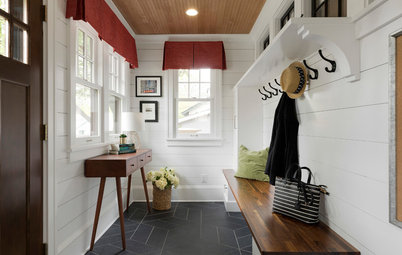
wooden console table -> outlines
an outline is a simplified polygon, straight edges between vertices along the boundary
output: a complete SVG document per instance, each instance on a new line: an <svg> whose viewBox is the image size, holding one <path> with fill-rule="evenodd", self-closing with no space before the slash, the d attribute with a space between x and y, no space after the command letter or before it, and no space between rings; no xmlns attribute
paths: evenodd
<svg viewBox="0 0 402 255"><path fill-rule="evenodd" d="M148 212L150 212L150 206L144 169L145 164L149 163L152 159L152 150L148 149L138 149L136 153L123 154L119 155L103 155L88 159L85 162L85 177L101 177L98 195L97 204L93 228L90 248L91 252L93 249L97 228L102 202L105 184L107 177L115 177L116 183L116 187L120 220L122 242L124 251L126 248L126 243L124 225L124 221L122 201L122 194L120 177L128 177L127 210L129 206L132 173L139 169L141 170L142 180L147 204Z"/></svg>

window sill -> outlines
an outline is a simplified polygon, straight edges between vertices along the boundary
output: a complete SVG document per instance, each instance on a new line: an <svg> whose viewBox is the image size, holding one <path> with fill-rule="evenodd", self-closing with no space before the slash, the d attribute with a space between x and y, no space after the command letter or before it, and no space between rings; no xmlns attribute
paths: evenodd
<svg viewBox="0 0 402 255"><path fill-rule="evenodd" d="M69 157L70 161L75 161L82 160L107 153L108 149L109 143L94 143L96 144L92 144L84 145L86 144L80 145L75 145L70 148L68 152L69 152Z"/></svg>
<svg viewBox="0 0 402 255"><path fill-rule="evenodd" d="M222 146L223 142L223 139L219 138L169 138L168 137L167 142L168 147L215 147Z"/></svg>

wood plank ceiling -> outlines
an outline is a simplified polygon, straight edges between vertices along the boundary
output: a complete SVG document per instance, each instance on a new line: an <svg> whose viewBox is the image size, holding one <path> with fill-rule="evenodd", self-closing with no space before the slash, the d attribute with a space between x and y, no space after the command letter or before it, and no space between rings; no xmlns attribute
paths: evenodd
<svg viewBox="0 0 402 255"><path fill-rule="evenodd" d="M266 0L112 0L136 34L246 34L250 32ZM199 15L191 17L186 15L185 11L190 8L198 9Z"/></svg>

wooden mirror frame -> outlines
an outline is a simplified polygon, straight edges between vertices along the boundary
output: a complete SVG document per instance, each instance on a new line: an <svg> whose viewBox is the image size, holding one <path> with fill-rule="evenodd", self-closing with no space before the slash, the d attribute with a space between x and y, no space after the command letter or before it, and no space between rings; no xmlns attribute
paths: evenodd
<svg viewBox="0 0 402 255"><path fill-rule="evenodd" d="M389 50L390 54L389 59L390 80L389 85L389 162L389 219L390 223L402 228L402 72L397 73L397 66L401 71L402 65L402 28L400 31L390 36Z"/></svg>

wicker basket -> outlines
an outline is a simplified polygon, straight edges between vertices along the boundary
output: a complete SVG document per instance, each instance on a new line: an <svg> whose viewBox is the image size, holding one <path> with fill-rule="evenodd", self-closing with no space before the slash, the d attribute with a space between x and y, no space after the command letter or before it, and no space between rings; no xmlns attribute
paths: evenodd
<svg viewBox="0 0 402 255"><path fill-rule="evenodd" d="M169 210L171 207L171 187L167 189L163 190L161 190L154 185L153 186L153 199L152 206L153 204L153 209L158 210Z"/></svg>

